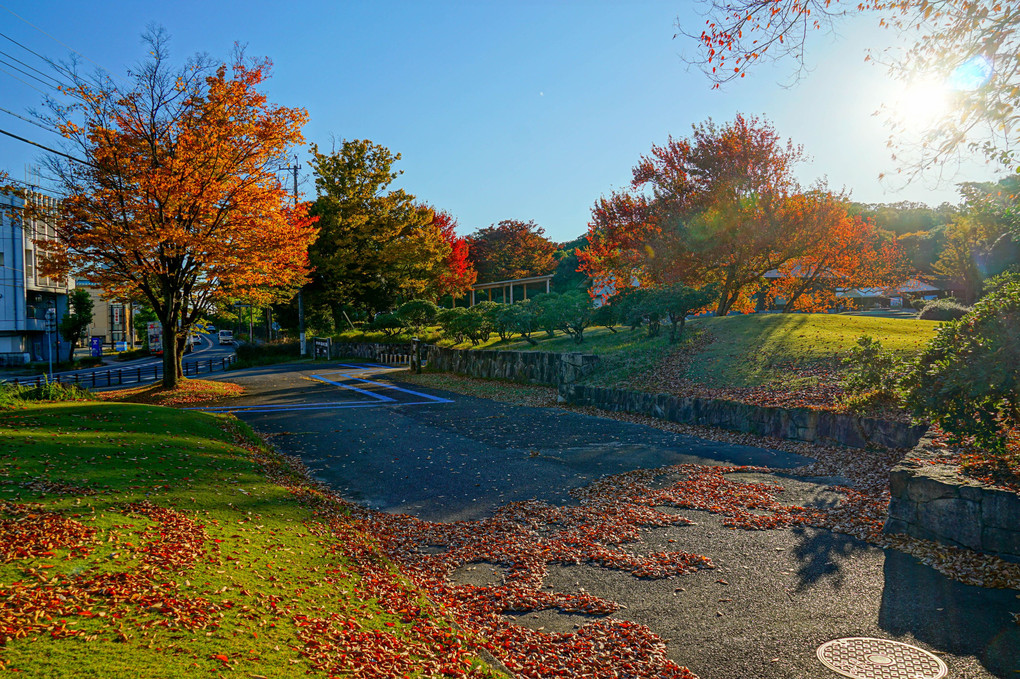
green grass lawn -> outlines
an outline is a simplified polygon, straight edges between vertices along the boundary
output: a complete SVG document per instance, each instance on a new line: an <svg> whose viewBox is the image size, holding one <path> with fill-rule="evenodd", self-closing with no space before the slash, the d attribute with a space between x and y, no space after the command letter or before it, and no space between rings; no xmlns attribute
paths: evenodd
<svg viewBox="0 0 1020 679"><path fill-rule="evenodd" d="M940 323L906 318L832 314L755 314L720 317L705 316L688 321L683 340L675 347L668 342L669 326L664 326L659 337L649 338L644 328L615 327L616 332L600 327L586 330L581 344L558 330L551 339L543 332L533 334L538 343L533 345L518 337L505 341L494 334L487 341L474 345L469 342L457 344L441 339L436 328L421 333L422 339L457 349L568 352L594 353L601 357L601 369L587 380L602 386L625 385L635 388L650 374L661 369L675 373L682 370L684 378L712 387L753 387L782 382L794 387L817 380L816 376L805 376L805 370L814 367L839 370L838 359L865 333L880 340L884 347L904 355L919 350L932 336ZM385 336L381 333L351 333L340 335L340 342L409 341L410 336Z"/></svg>
<svg viewBox="0 0 1020 679"><path fill-rule="evenodd" d="M825 314L757 314L720 317L701 317L688 324L693 329L709 333L712 339L690 359L686 377L712 386L757 386L773 382L787 374L810 366L831 364L853 346L861 335L869 335L881 341L883 347L904 355L919 351L933 335L939 322L907 319Z"/></svg>
<svg viewBox="0 0 1020 679"><path fill-rule="evenodd" d="M132 403L65 402L32 404L0 411L0 666L33 677L187 677L230 672L243 677L299 677L340 668L334 676L351 676L393 637L409 655L409 676L416 676L417 653L442 655L435 643L450 644L471 659L446 620L395 573L340 503L314 488L288 463L264 447L244 425L228 417Z"/></svg>

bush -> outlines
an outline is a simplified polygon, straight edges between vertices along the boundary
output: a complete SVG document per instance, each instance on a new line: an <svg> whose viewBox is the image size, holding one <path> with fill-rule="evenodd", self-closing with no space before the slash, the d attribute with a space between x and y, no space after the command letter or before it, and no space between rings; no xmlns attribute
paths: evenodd
<svg viewBox="0 0 1020 679"><path fill-rule="evenodd" d="M268 358L299 358L300 346L299 342L279 342L259 345L245 344L241 345L236 348L236 354L239 360L244 361L253 361Z"/></svg>
<svg viewBox="0 0 1020 679"><path fill-rule="evenodd" d="M500 339L504 341L511 339L516 332L516 305L500 304L494 309L491 309L487 315L495 332L499 335Z"/></svg>
<svg viewBox="0 0 1020 679"><path fill-rule="evenodd" d="M385 335L390 336L399 332L404 327L402 321L393 313L378 313L369 325L369 329L375 331L382 331Z"/></svg>
<svg viewBox="0 0 1020 679"><path fill-rule="evenodd" d="M969 438L991 452L1004 452L1004 439L998 433L1004 425L1014 427L1020 422L1020 289L1020 281L1010 281L981 299L963 319L946 323L929 343L903 381L906 402L916 416L929 418L948 433L959 439Z"/></svg>
<svg viewBox="0 0 1020 679"><path fill-rule="evenodd" d="M536 327L545 331L549 338L553 338L558 325L558 314L556 308L560 295L557 293L540 293L528 301L535 316Z"/></svg>
<svg viewBox="0 0 1020 679"><path fill-rule="evenodd" d="M863 334L841 360L847 370L841 383L848 395L842 401L852 410L864 410L871 406L897 404L899 399L899 383L906 369L904 361L884 349L879 341Z"/></svg>
<svg viewBox="0 0 1020 679"><path fill-rule="evenodd" d="M921 310L918 315L919 319L924 320L945 321L958 320L967 314L971 309L958 303L955 299L948 298L929 301Z"/></svg>
<svg viewBox="0 0 1020 679"><path fill-rule="evenodd" d="M595 311L592 300L588 294L580 292L570 292L560 296L546 313L551 313L555 315L556 327L573 337L575 343L583 343L583 331L591 325Z"/></svg>
<svg viewBox="0 0 1020 679"><path fill-rule="evenodd" d="M395 313L396 318L407 328L416 334L418 333L425 327L433 324L439 311L437 305L430 301L417 299L406 302L401 305Z"/></svg>
<svg viewBox="0 0 1020 679"><path fill-rule="evenodd" d="M465 340L464 325L461 317L467 313L469 309L458 307L448 309L444 309L439 311L436 317L436 321L440 327L444 337L454 341L459 344Z"/></svg>
<svg viewBox="0 0 1020 679"><path fill-rule="evenodd" d="M0 384L0 408L11 408L16 407L28 401L76 401L93 400L92 394L88 390L73 384L64 384L47 380L36 386L5 384Z"/></svg>

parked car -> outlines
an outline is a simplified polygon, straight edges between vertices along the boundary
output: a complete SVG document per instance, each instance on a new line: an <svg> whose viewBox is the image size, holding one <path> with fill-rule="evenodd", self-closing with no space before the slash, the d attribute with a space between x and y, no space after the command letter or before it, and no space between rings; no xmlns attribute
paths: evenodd
<svg viewBox="0 0 1020 679"><path fill-rule="evenodd" d="M228 330L219 330L218 335L219 345L229 345L233 343L233 336L232 331Z"/></svg>

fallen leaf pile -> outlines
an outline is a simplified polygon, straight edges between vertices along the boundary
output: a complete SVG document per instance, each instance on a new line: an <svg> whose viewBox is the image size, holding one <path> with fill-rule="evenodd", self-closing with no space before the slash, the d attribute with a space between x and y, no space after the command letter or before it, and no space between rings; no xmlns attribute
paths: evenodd
<svg viewBox="0 0 1020 679"><path fill-rule="evenodd" d="M169 575L190 567L203 553L204 529L176 511L140 503L123 508L124 514L148 517L156 526L139 532L141 563L126 571L103 572L95 567L78 574L48 574L48 565L25 570L32 579L16 581L0 588L0 646L13 639L44 634L54 638L81 636L87 640L98 637L100 633L83 631L74 627L83 619L103 619L106 623L107 634L126 641L127 634L123 627L125 617L133 614L132 626L143 629L150 626L179 627L194 630L216 627L215 616L221 606L199 597L179 596L177 584ZM67 550L67 559L88 555L98 547L95 530L54 512L43 511L37 506L3 502L0 506L0 514L10 518L0 519L0 544L10 545L9 540L17 540L13 547L0 552L0 561L5 562L41 556L55 556L55 550ZM125 543L125 549L134 548L133 543ZM138 617L138 613L153 614Z"/></svg>
<svg viewBox="0 0 1020 679"><path fill-rule="evenodd" d="M227 382L182 378L175 389L166 389L160 384L113 391L98 392L93 395L103 401L117 401L166 406L185 406L213 402L242 395L245 391L242 386Z"/></svg>

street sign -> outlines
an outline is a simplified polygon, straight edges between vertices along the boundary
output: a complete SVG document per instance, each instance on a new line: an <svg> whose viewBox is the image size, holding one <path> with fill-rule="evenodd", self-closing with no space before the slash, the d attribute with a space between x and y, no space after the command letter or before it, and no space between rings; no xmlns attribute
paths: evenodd
<svg viewBox="0 0 1020 679"><path fill-rule="evenodd" d="M56 331L56 310L52 308L48 308L45 313L46 331L48 332L52 332Z"/></svg>
<svg viewBox="0 0 1020 679"><path fill-rule="evenodd" d="M327 338L314 338L314 358L321 358L328 359L329 357L330 340Z"/></svg>
<svg viewBox="0 0 1020 679"><path fill-rule="evenodd" d="M100 358L102 357L102 352L104 340L104 336L92 336L89 343L90 355L91 357Z"/></svg>

